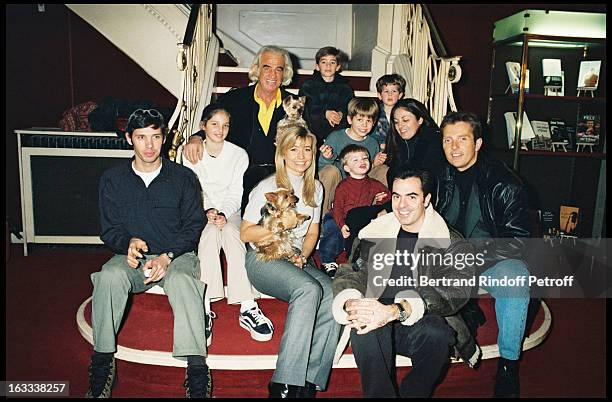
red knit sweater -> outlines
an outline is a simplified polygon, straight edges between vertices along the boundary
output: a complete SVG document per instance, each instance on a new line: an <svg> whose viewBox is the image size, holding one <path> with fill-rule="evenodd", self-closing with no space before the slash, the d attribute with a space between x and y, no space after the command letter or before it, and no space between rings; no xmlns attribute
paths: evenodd
<svg viewBox="0 0 612 402"><path fill-rule="evenodd" d="M387 201L391 195L390 190L378 181L367 176L362 179L356 179L348 176L340 182L337 187L335 193L332 210L332 214L340 229L344 226L347 213L353 208L372 205L375 195L380 192L384 192L387 194L384 199L376 204L381 204Z"/></svg>

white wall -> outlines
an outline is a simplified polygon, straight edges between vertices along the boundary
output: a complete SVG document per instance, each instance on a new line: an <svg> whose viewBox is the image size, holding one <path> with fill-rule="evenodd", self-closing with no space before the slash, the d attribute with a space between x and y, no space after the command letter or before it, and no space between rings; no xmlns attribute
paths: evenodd
<svg viewBox="0 0 612 402"><path fill-rule="evenodd" d="M349 64L349 70L355 70L370 71L372 60L372 49L376 46L378 30L378 4L355 4L352 6L353 18L353 29L352 58Z"/></svg>
<svg viewBox="0 0 612 402"><path fill-rule="evenodd" d="M178 98L180 94L180 72L177 66L176 59L179 50L177 44L182 42L189 15L189 11L186 6L178 4L65 4L69 8L97 30L135 62L172 94ZM168 57L159 57L166 54Z"/></svg>
<svg viewBox="0 0 612 402"><path fill-rule="evenodd" d="M308 69L314 68L314 57L317 50L325 46L335 46L351 57L352 49L352 4L260 4L217 4L216 9L216 32L223 45L227 49L238 59L239 67L249 67L256 52L264 45L277 45L285 48L299 60L299 68Z"/></svg>

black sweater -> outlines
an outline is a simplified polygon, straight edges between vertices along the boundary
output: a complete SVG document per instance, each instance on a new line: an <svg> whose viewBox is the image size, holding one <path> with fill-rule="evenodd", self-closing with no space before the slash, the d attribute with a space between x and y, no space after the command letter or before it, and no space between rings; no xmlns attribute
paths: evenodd
<svg viewBox="0 0 612 402"><path fill-rule="evenodd" d="M336 73L333 81L328 83L324 81L319 71L315 70L311 79L305 81L299 91L299 95L307 97L305 112L304 116L309 125L309 127L321 142L328 136L331 131L340 129L348 126L347 119L347 109L349 101L355 96L353 90L350 86L347 79L338 73ZM325 116L326 110L333 110L343 112L343 118L339 125L332 127L329 123Z"/></svg>
<svg viewBox="0 0 612 402"><path fill-rule="evenodd" d="M105 171L101 178L99 189L99 200L101 216L101 240L117 254L127 254L130 239L134 237L144 240L148 246L148 254L159 254L172 251L176 258L184 253L196 250L205 222L202 204L200 184L194 172L187 168L164 158L160 173L146 188L142 179L132 170L132 160Z"/></svg>
<svg viewBox="0 0 612 402"><path fill-rule="evenodd" d="M435 174L441 169L446 160L443 149L441 134L437 129L421 126L418 132L409 140L405 140L396 135L397 142L391 146L389 139L387 142L387 152L389 156L387 162L389 169L387 176L388 182L390 186L395 176L400 170L408 168L415 168L428 170Z"/></svg>

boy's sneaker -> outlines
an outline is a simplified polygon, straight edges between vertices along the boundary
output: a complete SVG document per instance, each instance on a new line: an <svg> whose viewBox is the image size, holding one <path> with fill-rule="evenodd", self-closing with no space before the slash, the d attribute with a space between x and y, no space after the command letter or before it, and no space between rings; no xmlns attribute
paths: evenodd
<svg viewBox="0 0 612 402"><path fill-rule="evenodd" d="M206 366L194 365L196 366L188 365L185 375L185 380L183 385L186 389L186 394L187 398L210 398L211 394L211 382L210 369Z"/></svg>
<svg viewBox="0 0 612 402"><path fill-rule="evenodd" d="M240 326L250 332L252 339L259 341L268 341L272 339L274 328L272 323L257 306L252 308L239 314L239 322Z"/></svg>
<svg viewBox="0 0 612 402"><path fill-rule="evenodd" d="M208 313L205 313L205 332L207 348L211 345L212 341L212 327L213 323L212 320L216 318L216 314L212 311Z"/></svg>
<svg viewBox="0 0 612 402"><path fill-rule="evenodd" d="M327 275L332 279L334 279L336 273L338 268L338 264L335 262L331 262L329 263L325 263L324 262L323 267Z"/></svg>
<svg viewBox="0 0 612 402"><path fill-rule="evenodd" d="M113 355L111 362L99 362L95 355L89 368L89 388L84 398L110 398L112 389L116 382L116 363Z"/></svg>

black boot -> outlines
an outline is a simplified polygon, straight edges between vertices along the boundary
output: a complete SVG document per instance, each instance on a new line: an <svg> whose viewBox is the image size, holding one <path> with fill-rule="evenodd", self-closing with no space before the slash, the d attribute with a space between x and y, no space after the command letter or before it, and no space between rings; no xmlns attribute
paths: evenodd
<svg viewBox="0 0 612 402"><path fill-rule="evenodd" d="M520 393L520 388L518 370L518 361L514 360L510 360L503 358L499 358L498 366L493 397L500 398L518 398Z"/></svg>
<svg viewBox="0 0 612 402"><path fill-rule="evenodd" d="M316 385L307 381L306 380L305 386L301 387L299 387L300 389L297 396L299 398L315 398L317 390Z"/></svg>
<svg viewBox="0 0 612 402"><path fill-rule="evenodd" d="M268 386L269 392L269 398L298 398L302 387L294 385L283 384L271 382Z"/></svg>

